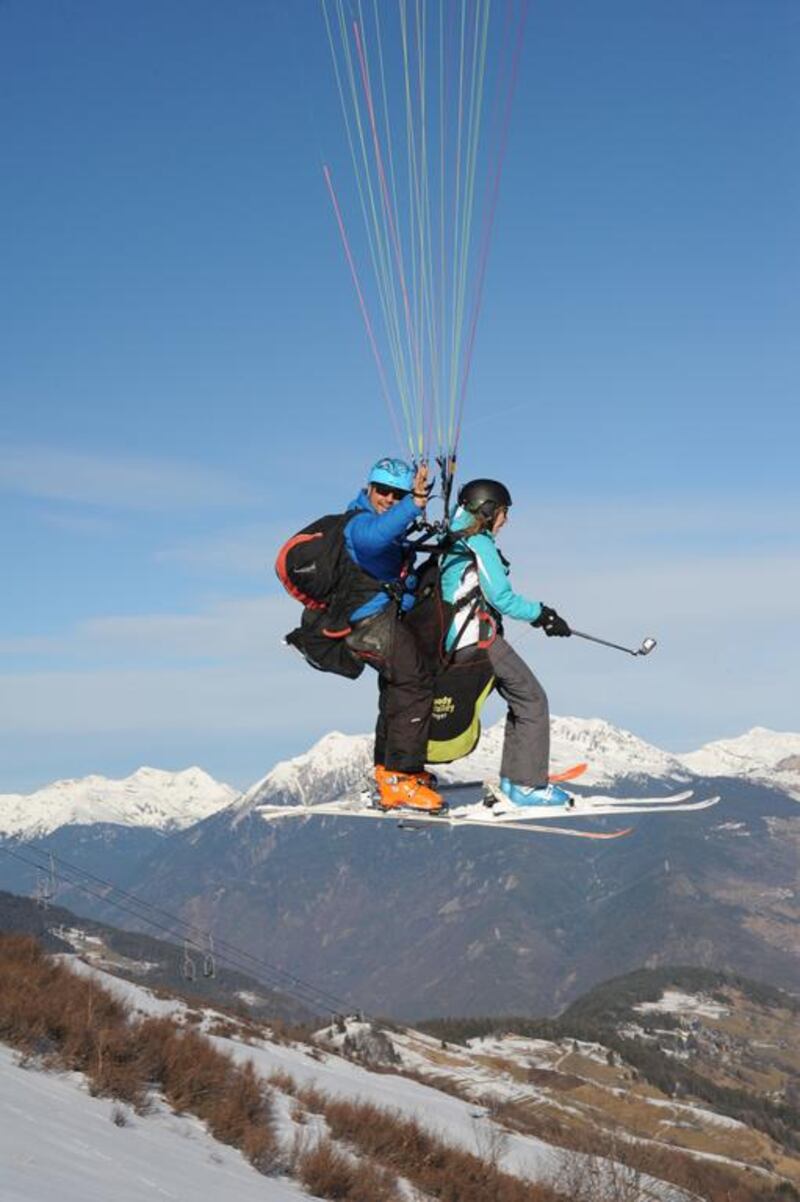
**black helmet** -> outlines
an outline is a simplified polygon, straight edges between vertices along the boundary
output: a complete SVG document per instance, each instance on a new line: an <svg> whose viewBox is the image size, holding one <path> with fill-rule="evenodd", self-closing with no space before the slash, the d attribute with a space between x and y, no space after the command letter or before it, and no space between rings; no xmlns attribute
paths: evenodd
<svg viewBox="0 0 800 1202"><path fill-rule="evenodd" d="M508 489L500 482L489 479L477 479L468 482L461 487L458 496L458 504L477 516L478 514L491 522L498 510L507 508L511 506L512 500Z"/></svg>

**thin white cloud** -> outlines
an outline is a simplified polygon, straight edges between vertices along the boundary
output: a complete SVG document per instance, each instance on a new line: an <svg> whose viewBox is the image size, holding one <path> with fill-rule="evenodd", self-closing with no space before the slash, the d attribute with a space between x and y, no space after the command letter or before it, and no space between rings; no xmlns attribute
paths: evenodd
<svg viewBox="0 0 800 1202"><path fill-rule="evenodd" d="M0 490L46 500L85 504L128 510L151 511L200 507L209 508L248 504L257 500L256 489L225 473L204 466L166 459L149 458L112 454L90 454L33 444L0 446Z"/></svg>
<svg viewBox="0 0 800 1202"><path fill-rule="evenodd" d="M8 674L0 677L0 719L5 737L35 735L42 739L71 733L82 736L90 732L98 747L98 762L105 736L124 734L134 746L141 735L157 733L161 737L171 732L192 735L198 746L191 757L202 764L205 742L250 733L254 739L279 736L291 737L316 725L329 729L341 724L343 706L347 707L348 725L354 720L357 728L369 728L374 707L374 682L368 678L354 686L344 680L312 674L292 651L276 646L269 656L258 656L250 662L208 667L46 672Z"/></svg>
<svg viewBox="0 0 800 1202"><path fill-rule="evenodd" d="M249 524L235 527L207 537L199 537L157 552L155 558L158 563L169 565L174 564L202 572L229 573L265 579L273 578L273 563L279 547L294 532L294 528L285 523L270 522Z"/></svg>
<svg viewBox="0 0 800 1202"><path fill-rule="evenodd" d="M270 647L280 645L282 637L298 619L298 606L287 597L240 599L216 603L196 613L180 614L113 615L82 620L68 631L55 635L12 638L0 642L0 654L42 656L80 662L86 668L118 661L159 663L250 659L261 657Z"/></svg>
<svg viewBox="0 0 800 1202"><path fill-rule="evenodd" d="M46 524L66 533L83 537L107 536L114 533L117 529L117 523L109 517L95 513L77 512L62 509L58 510L40 512L40 519Z"/></svg>
<svg viewBox="0 0 800 1202"><path fill-rule="evenodd" d="M579 498L543 497L538 505L515 506L500 542L511 548L516 567L517 555L536 552L545 568L551 557L556 560L569 559L580 567L600 561L614 564L663 557L673 558L679 553L709 553L717 558L746 548L749 553L759 548L800 550L800 496L795 492L768 496L708 496L684 494L668 499Z"/></svg>
<svg viewBox="0 0 800 1202"><path fill-rule="evenodd" d="M758 724L790 729L798 726L796 683L800 676L800 558L790 551L793 529L771 550L728 544L728 554L693 548L653 546L648 534L655 511L641 506L617 509L614 524L607 525L613 506L594 511L597 535L569 521L579 511L556 506L558 525L544 523L544 504L536 519L516 512L509 530L515 587L558 607L576 627L635 647L645 634L659 638L659 650L640 660L577 639L551 640L515 622L507 633L547 687L553 712L603 716L661 744L682 751ZM297 747L324 728L369 729L374 715L375 681L370 672L357 685L313 672L280 639L299 618L299 608L281 593L266 597L220 601L187 614L112 615L86 620L55 637L6 639L0 650L26 668L0 676L0 721L7 737L52 739L92 735L100 753L110 740L129 740L133 749L146 740L180 735L183 748L196 741L196 760L244 738ZM745 514L721 507L705 516L709 528L733 534ZM664 512L661 528L666 534L690 525L689 508Z"/></svg>

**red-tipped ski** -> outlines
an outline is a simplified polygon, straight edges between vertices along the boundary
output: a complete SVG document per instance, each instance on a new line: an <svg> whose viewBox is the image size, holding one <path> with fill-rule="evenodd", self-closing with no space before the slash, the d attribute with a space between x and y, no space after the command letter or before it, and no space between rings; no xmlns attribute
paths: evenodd
<svg viewBox="0 0 800 1202"><path fill-rule="evenodd" d="M585 772L588 768L588 763L584 762L580 762L566 769L559 773L552 774L548 777L549 783L560 783L575 780Z"/></svg>

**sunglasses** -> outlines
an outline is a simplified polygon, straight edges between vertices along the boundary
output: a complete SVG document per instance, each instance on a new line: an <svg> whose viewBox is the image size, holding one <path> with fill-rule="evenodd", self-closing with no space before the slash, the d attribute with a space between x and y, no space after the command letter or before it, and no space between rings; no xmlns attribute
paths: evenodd
<svg viewBox="0 0 800 1202"><path fill-rule="evenodd" d="M407 490L400 489L384 484L374 482L371 486L377 494L383 497L393 496L396 500L400 501L409 495Z"/></svg>

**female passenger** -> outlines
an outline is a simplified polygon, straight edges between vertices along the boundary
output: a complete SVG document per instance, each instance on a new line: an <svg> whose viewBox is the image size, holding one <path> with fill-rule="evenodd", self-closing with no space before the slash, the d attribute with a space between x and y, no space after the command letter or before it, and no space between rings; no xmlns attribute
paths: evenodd
<svg viewBox="0 0 800 1202"><path fill-rule="evenodd" d="M547 695L529 667L503 636L503 618L514 618L543 629L547 636L568 637L572 633L568 624L554 609L516 593L509 582L509 565L494 541L506 522L512 501L508 490L501 482L479 478L464 485L459 492L457 509L450 525L451 545L442 563L442 588L444 600L452 604L455 611L446 639L446 650L452 653L480 642L481 611L487 611L496 626L496 634L487 649L499 693L508 706L501 766L500 788L513 804L521 806L564 805L570 801L568 793L548 780L550 731Z"/></svg>

